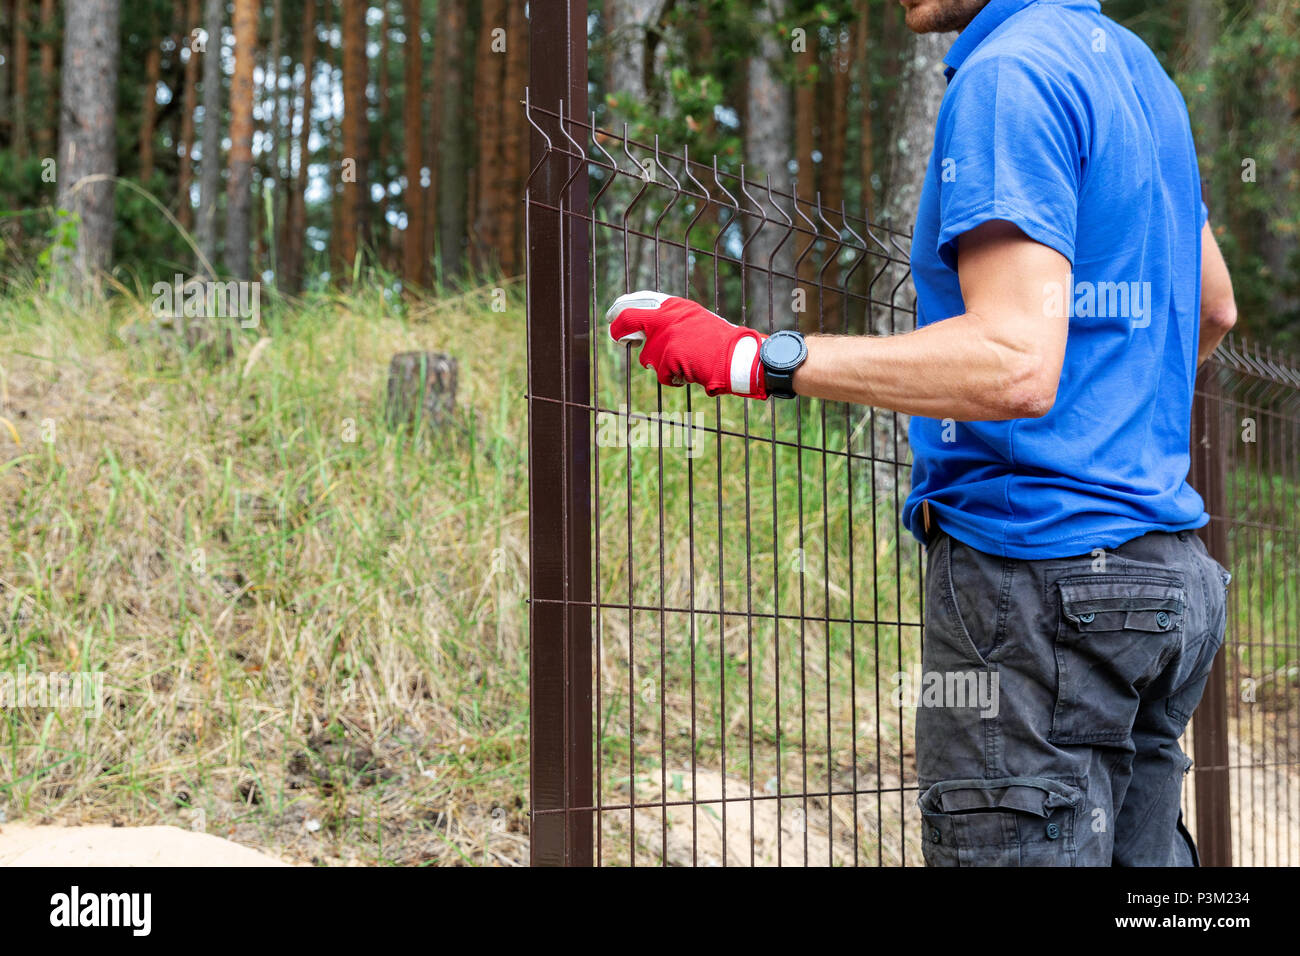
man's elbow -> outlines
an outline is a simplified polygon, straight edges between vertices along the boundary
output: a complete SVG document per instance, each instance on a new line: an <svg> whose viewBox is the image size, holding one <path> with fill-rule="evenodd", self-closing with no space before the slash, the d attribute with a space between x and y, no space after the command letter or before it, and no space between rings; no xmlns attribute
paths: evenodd
<svg viewBox="0 0 1300 956"><path fill-rule="evenodd" d="M1044 418L1055 405L1057 390L1055 386L1036 386L1022 389L1012 394L1008 409L1008 418L1029 419Z"/></svg>
<svg viewBox="0 0 1300 956"><path fill-rule="evenodd" d="M1053 408L1056 400L1060 377L1060 368L1042 356L1027 364L1009 379L1002 391L1000 414L1005 419L1044 418Z"/></svg>
<svg viewBox="0 0 1300 956"><path fill-rule="evenodd" d="M1237 319L1237 310L1233 299L1229 298L1220 302L1216 302L1205 309L1202 316L1204 324L1220 335L1227 334L1235 326Z"/></svg>

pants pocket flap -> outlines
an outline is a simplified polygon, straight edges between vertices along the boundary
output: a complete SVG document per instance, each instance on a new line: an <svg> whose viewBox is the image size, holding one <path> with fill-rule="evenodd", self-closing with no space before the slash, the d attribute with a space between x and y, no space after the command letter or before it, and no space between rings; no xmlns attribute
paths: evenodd
<svg viewBox="0 0 1300 956"><path fill-rule="evenodd" d="M1161 631L1175 628L1185 609L1186 597L1184 586L1174 582L1136 582L1130 579L1119 581L1099 577L1095 579L1073 579L1059 582L1062 612L1079 630L1110 630L1131 629Z"/></svg>
<svg viewBox="0 0 1300 956"><path fill-rule="evenodd" d="M1076 788L1055 781L1038 778L1002 778L945 781L932 787L923 798L923 805L943 813L991 810L1014 810L1047 818L1055 808L1078 805L1082 793Z"/></svg>

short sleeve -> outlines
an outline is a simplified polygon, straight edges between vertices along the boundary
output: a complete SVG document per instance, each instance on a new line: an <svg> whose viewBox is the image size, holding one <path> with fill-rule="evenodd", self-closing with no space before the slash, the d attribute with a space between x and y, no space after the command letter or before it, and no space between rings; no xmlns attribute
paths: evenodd
<svg viewBox="0 0 1300 956"><path fill-rule="evenodd" d="M1012 221L1031 239L1055 249L1073 263L1084 152L1078 108L1043 70L1005 55L967 63L957 72L943 102L936 127L935 149L940 183L940 227L937 252L944 263L956 270L957 237L988 220Z"/></svg>
<svg viewBox="0 0 1300 956"><path fill-rule="evenodd" d="M1208 208L1206 203L1202 200L1200 207L1201 209L1198 230L1203 230L1208 220Z"/></svg>

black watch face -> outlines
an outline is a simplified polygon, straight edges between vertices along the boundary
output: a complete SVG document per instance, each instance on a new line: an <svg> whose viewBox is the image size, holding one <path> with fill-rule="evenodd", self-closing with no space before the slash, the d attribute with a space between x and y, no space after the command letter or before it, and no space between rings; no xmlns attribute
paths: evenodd
<svg viewBox="0 0 1300 956"><path fill-rule="evenodd" d="M763 356L764 364L777 371L789 370L797 366L803 356L805 347L800 337L794 334L778 332L769 337L764 343Z"/></svg>

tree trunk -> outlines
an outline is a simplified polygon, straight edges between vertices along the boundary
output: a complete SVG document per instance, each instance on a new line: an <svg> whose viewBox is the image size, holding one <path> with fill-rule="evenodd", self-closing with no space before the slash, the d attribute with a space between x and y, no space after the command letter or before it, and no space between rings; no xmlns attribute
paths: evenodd
<svg viewBox="0 0 1300 956"><path fill-rule="evenodd" d="M800 197L810 202L815 199L818 186L814 157L817 116L818 33L815 23L805 26L806 38L804 49L797 53L798 76L795 91L795 158L797 165L798 192ZM807 296L812 296L818 268L817 254L814 248L801 261L799 267L800 282ZM797 256L809 242L810 237L801 234L792 238ZM815 322L808 324L806 313L801 326L806 331L815 331Z"/></svg>
<svg viewBox="0 0 1300 956"><path fill-rule="evenodd" d="M1268 311L1275 315L1295 316L1300 313L1300 300L1293 262L1296 256L1295 232L1285 233L1283 223L1294 222L1296 184L1300 167L1300 150L1297 146L1297 119L1300 115L1300 74L1294 56L1278 58L1275 62L1257 64L1258 90L1273 88L1272 95L1261 95L1259 109L1265 128L1290 132L1278 136L1275 156L1271 162L1260 162L1257 175L1259 187L1270 201L1255 218L1258 252L1271 278ZM1256 0L1256 11L1261 19L1272 16L1281 17L1283 6L1264 0ZM1292 44L1300 33L1296 28L1296 20L1290 19ZM1242 324L1239 334L1247 332L1251 324L1249 318ZM1292 3L1291 14L1293 19L1296 11Z"/></svg>
<svg viewBox="0 0 1300 956"><path fill-rule="evenodd" d="M235 0L233 23L235 42L235 63L231 86L229 179L228 186L225 262L234 279L245 280L251 275L250 240L252 197L254 74L256 50L258 11L256 0Z"/></svg>
<svg viewBox="0 0 1300 956"><path fill-rule="evenodd" d="M40 48L40 68L39 72L41 87L40 100L43 114L36 132L36 144L39 155L45 157L53 155L55 134L57 122L57 87L55 63L56 17L56 0L41 0L41 24L42 36Z"/></svg>
<svg viewBox="0 0 1300 956"><path fill-rule="evenodd" d="M369 64L366 54L365 0L343 0L342 10L343 78L344 113L343 118L343 197L340 219L340 255L346 274L350 276L358 254L366 244L365 232L368 220L367 141L366 90Z"/></svg>
<svg viewBox="0 0 1300 956"><path fill-rule="evenodd" d="M330 190L330 224L328 250L331 280L336 283L343 281L342 275L350 270L351 263L344 260L342 226L344 202L344 187L342 181L344 153L343 142L343 114L335 109L336 100L332 91L342 88L342 43L336 46L333 42L329 42L326 56L329 64L330 90L330 121L328 129L329 168L332 173L327 180ZM327 36L332 36L331 26L341 25L342 21L338 16L338 7L336 3L332 8L337 18L332 24L327 21Z"/></svg>
<svg viewBox="0 0 1300 956"><path fill-rule="evenodd" d="M620 106L627 101L639 104L651 98L649 92L652 82L653 48L654 42L649 28L658 23L664 12L667 0L608 0L606 7L607 31L606 76L607 92L616 98Z"/></svg>
<svg viewBox="0 0 1300 956"><path fill-rule="evenodd" d="M822 114L825 145L821 197L822 209L826 219L833 224L838 224L845 197L844 181L847 164L848 115L852 65L853 29L851 24L839 28L834 46L828 51L827 102ZM819 275L825 284L821 290L818 316L811 321L820 331L843 332L851 325L845 312L847 305L839 290L843 272L835 258L837 247L832 245L828 251L833 260L828 268L819 268Z"/></svg>
<svg viewBox="0 0 1300 956"><path fill-rule="evenodd" d="M298 155L296 181L290 193L286 218L288 239L285 245L284 271L286 291L294 295L302 289L305 252L305 195L309 179L310 155L310 136L312 125L313 95L312 88L315 68L316 34L316 0L305 0L303 7L302 46L302 61L304 72L302 99L301 126L298 138Z"/></svg>
<svg viewBox="0 0 1300 956"><path fill-rule="evenodd" d="M30 45L27 31L28 21L27 0L15 0L13 24L13 50L14 54L13 73L12 116L13 130L11 149L16 157L23 158L28 152L28 128L27 124L28 106Z"/></svg>
<svg viewBox="0 0 1300 956"><path fill-rule="evenodd" d="M436 279L441 279L441 270L435 268L435 254L440 258L441 250L439 227L441 221L439 184L442 151L440 124L443 110L444 84L436 78L432 85L424 136L423 151L425 166L428 170L429 186L425 189L423 202L425 227L420 285L430 289ZM445 75L447 67L448 42L440 19L431 32L434 39L433 76L438 79Z"/></svg>
<svg viewBox="0 0 1300 956"><path fill-rule="evenodd" d="M858 7L855 54L854 58L859 68L860 102L860 129L859 174L861 185L861 207L864 215L874 214L876 197L872 182L874 174L874 144L872 111L871 107L873 88L870 60L870 0L860 0Z"/></svg>
<svg viewBox="0 0 1300 956"><path fill-rule="evenodd" d="M505 30L506 0L484 0L476 61L476 77L473 90L477 139L478 168L501 170L504 110L502 91L504 83L505 57L500 48L500 34L494 35L494 30ZM502 183L498 175L479 175L472 195L473 215L472 253L475 265L481 271L485 271L498 262L501 239L499 231Z"/></svg>
<svg viewBox="0 0 1300 956"><path fill-rule="evenodd" d="M200 11L199 0L187 0L185 19L179 42L189 47L189 55L184 68L184 85L177 188L178 198L178 221L187 230L193 229L193 207L190 194L193 178L193 162L192 157L195 138L195 112L197 104L197 87L200 59L192 44L192 31L198 24Z"/></svg>
<svg viewBox="0 0 1300 956"><path fill-rule="evenodd" d="M205 49L203 55L203 108L204 112L200 176L201 180L200 198L197 221L196 239L202 257L215 271L217 259L216 236L216 222L221 180L221 117L222 113L221 66L222 34L225 0L206 0L204 27L206 32Z"/></svg>
<svg viewBox="0 0 1300 956"><path fill-rule="evenodd" d="M157 88L161 78L161 55L160 38L153 33L145 59L145 79L141 100L140 138L139 155L139 178L142 184L147 184L153 173L155 126L157 114Z"/></svg>
<svg viewBox="0 0 1300 956"><path fill-rule="evenodd" d="M387 385L386 418L391 426L404 425L434 427L445 425L454 414L458 374L458 361L450 355L434 352L402 352L391 358Z"/></svg>
<svg viewBox="0 0 1300 956"><path fill-rule="evenodd" d="M527 39L528 27L523 4L511 2L507 4L507 32L509 47L506 56L503 129L504 133L502 167L506 177L501 208L501 268L506 275L516 275L523 270L522 241L522 193L529 168L528 155L529 128L520 105L528 82L529 56Z"/></svg>
<svg viewBox="0 0 1300 956"><path fill-rule="evenodd" d="M654 82L654 61L658 35L654 28L663 16L667 0L607 0L605 7L606 31L606 91L614 130L620 130L622 121L629 121L628 137L634 140L647 139L633 121L636 112L648 109L653 112L660 101ZM631 290L669 285L668 277L657 275L657 250L653 241L629 235L624 253L626 283ZM629 229L651 234L659 209L654 200L662 200L662 195L650 190L634 210L628 221ZM621 178L608 200L614 204L628 205L641 185Z"/></svg>
<svg viewBox="0 0 1300 956"><path fill-rule="evenodd" d="M389 61L391 56L389 5L388 0L383 0L380 5L382 15L380 26L381 36L378 66L376 112L379 129L378 152L373 165L372 180L376 180L383 190L375 213L380 228L374 239L379 260L387 270L392 268L392 246L389 220L390 196L389 162L391 151L391 134L389 118Z"/></svg>
<svg viewBox="0 0 1300 956"><path fill-rule="evenodd" d="M942 59L955 38L952 34L913 34L901 69L898 89L909 91L906 96L898 98L889 133L889 167L882 199L881 217L893 228L906 232L913 229L933 141L939 107L946 88ZM914 327L915 292L911 282L902 282L907 267L896 264L876 284L876 299L892 296L893 308L870 306L870 328L873 334L892 334L909 331ZM875 416L874 453L883 459L904 462L909 454L906 415L878 410ZM897 473L881 469L877 474L877 494L892 493Z"/></svg>
<svg viewBox="0 0 1300 956"><path fill-rule="evenodd" d="M286 213L277 212L282 203L288 205L280 185L284 182L281 155L283 142L285 138L282 125L280 94L281 65L283 49L283 0L273 0L271 34L264 69L267 86L264 126L266 141L264 147L266 177L274 186L271 196L270 211L271 221L263 232L263 239L270 247L271 264L278 279L281 273L280 262L282 250L274 240L278 228L282 231Z"/></svg>
<svg viewBox="0 0 1300 956"><path fill-rule="evenodd" d="M776 33L776 24L785 18L787 0L767 0L758 7L755 16L760 32L758 48L747 63L748 107L744 129L745 177L753 183L749 189L767 222L747 215L745 232L751 237L746 248L746 304L737 320L763 331L795 327L798 317L793 310L793 282L785 277L769 274L769 269L790 275L793 270L795 239L792 234L787 238L785 220L766 198L768 176L774 191L789 192L791 182L786 163L792 139L792 100L788 83L776 71L788 48ZM754 203L738 196L744 209L754 210ZM794 218L788 202L778 202L787 215Z"/></svg>
<svg viewBox="0 0 1300 956"><path fill-rule="evenodd" d="M909 230L913 227L933 141L938 112L946 87L942 59L956 37L952 34L930 33L911 36L908 53L902 64L898 89L906 91L906 95L898 97L890 133L889 167L882 216L895 228Z"/></svg>
<svg viewBox="0 0 1300 956"><path fill-rule="evenodd" d="M0 69L0 129L7 123L12 123L12 113L10 103L10 90L9 75L12 69L13 56L12 31L10 27L11 17L11 6L12 0L0 0L0 37L10 37L10 46L0 47L3 52L5 62Z"/></svg>
<svg viewBox="0 0 1300 956"><path fill-rule="evenodd" d="M407 217L403 249L403 283L407 289L424 285L425 193L421 180L423 164L422 149L422 46L420 32L420 0L404 0L405 68L403 111L403 138L405 165L405 186L404 197Z"/></svg>
<svg viewBox="0 0 1300 956"><path fill-rule="evenodd" d="M846 166L848 111L852 64L852 25L842 28L835 45L829 52L828 72L829 101L825 116L828 148L825 160L825 183L822 190L823 208L837 212L844 197L844 179Z"/></svg>
<svg viewBox="0 0 1300 956"><path fill-rule="evenodd" d="M283 159L278 173L277 196L282 197L282 212L277 223L276 246L277 265L276 270L278 286L283 282L285 274L284 257L287 253L290 240L290 206L294 180L292 163L293 133L297 112L298 100L292 93L294 75L291 57L288 75L287 117L281 127L283 143Z"/></svg>
<svg viewBox="0 0 1300 956"><path fill-rule="evenodd" d="M115 126L117 95L120 8L118 0L79 0L68 5L64 34L62 98L60 117L58 206L79 218L75 248L56 247L55 253L71 287L84 292L95 290L99 274L110 267L114 219L112 177L116 175ZM108 177L97 181L87 181L92 177Z"/></svg>
<svg viewBox="0 0 1300 956"><path fill-rule="evenodd" d="M439 248L442 271L444 278L458 278L464 270L464 246L467 233L467 204L466 187L468 171L466 105L466 82L467 66L465 48L469 38L465 0L443 0L440 10L442 18L438 41L445 49L445 73L441 75L443 88L442 93L439 156L440 161L439 192Z"/></svg>

